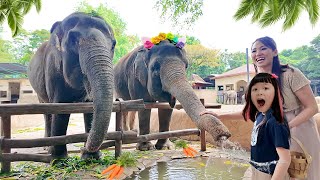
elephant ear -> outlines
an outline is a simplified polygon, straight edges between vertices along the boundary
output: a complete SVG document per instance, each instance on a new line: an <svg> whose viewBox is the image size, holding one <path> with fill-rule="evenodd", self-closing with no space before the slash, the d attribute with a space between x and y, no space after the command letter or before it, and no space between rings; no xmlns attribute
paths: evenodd
<svg viewBox="0 0 320 180"><path fill-rule="evenodd" d="M55 39L51 42L53 42L55 47L60 51L61 51L61 43L63 35L63 32L61 26L61 21L58 21L54 23L51 28L50 31L52 38L53 38Z"/></svg>
<svg viewBox="0 0 320 180"><path fill-rule="evenodd" d="M141 50L138 50L136 57L134 61L134 74L136 78L140 82L142 86L146 87L147 86L148 72L146 61L146 57L147 53L148 50L144 49L139 49Z"/></svg>

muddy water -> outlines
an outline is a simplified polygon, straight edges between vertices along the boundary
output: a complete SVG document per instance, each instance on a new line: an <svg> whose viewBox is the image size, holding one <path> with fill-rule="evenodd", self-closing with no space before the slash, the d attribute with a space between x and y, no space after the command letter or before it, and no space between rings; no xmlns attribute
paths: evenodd
<svg viewBox="0 0 320 180"><path fill-rule="evenodd" d="M250 165L244 161L238 160L238 161L221 158L211 156L209 157L205 157L189 158L172 160L168 162L160 162L156 165L150 168L144 170L139 174L132 177L127 178L127 180L164 180L205 180L209 179L225 180L241 180L243 177L245 172Z"/></svg>

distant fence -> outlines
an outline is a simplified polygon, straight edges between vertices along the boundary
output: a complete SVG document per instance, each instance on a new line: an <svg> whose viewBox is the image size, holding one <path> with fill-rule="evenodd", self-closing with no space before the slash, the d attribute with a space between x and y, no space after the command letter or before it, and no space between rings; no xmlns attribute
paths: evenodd
<svg viewBox="0 0 320 180"><path fill-rule="evenodd" d="M60 114L83 113L93 113L93 103L42 103L38 104L12 104L0 105L1 127L0 152L1 172L10 172L11 167L11 162L18 161L25 161L44 162L48 163L53 160L51 154L35 154L11 153L11 148L22 148L43 147L48 146L69 144L73 143L86 142L88 134L89 133L77 134L31 139L11 139L11 115L36 114ZM115 146L115 156L117 157L121 154L122 148L122 144L134 143L166 138L193 135L201 135L201 150L206 151L205 132L198 129L189 129L156 133L138 136L136 132L132 131L122 131L122 112L131 111L135 111L143 109L150 109L154 108L167 109L171 108L168 103L144 103L142 99L138 100L123 101L122 99L118 99L113 102L113 107L112 111L116 113L116 126L114 132L108 132L105 140L99 149L105 149L112 146ZM205 108L221 108L221 105L211 104L206 104ZM176 104L175 109L182 109L181 104Z"/></svg>

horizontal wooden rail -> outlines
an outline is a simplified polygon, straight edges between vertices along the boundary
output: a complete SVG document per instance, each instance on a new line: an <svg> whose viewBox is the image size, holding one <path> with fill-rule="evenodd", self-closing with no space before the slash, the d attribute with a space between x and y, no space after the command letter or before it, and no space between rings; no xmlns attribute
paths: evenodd
<svg viewBox="0 0 320 180"><path fill-rule="evenodd" d="M93 113L93 105L92 101L87 103L49 103L27 104L0 104L0 115L12 115L33 114L59 114L82 113ZM128 111L137 111L143 109L159 108L160 109L172 109L168 103L144 103L142 99L137 100L132 100L120 102L121 101L113 101L113 112ZM221 105L217 104L213 104L207 103L209 104L205 104L205 108L221 108ZM177 109L181 109L183 108L181 104L176 104L174 108Z"/></svg>
<svg viewBox="0 0 320 180"><path fill-rule="evenodd" d="M144 142L152 140L161 139L165 139L171 137L176 137L192 135L200 135L200 130L198 129L185 129L183 130L179 130L163 132L155 133L144 135L139 135L137 138L139 143L140 142Z"/></svg>
<svg viewBox="0 0 320 180"><path fill-rule="evenodd" d="M151 103L145 102L145 108L148 109L156 108L161 109L171 109L170 105L168 104L170 103ZM221 107L221 105L219 104L209 103L207 103L204 105L206 109L207 108L220 109ZM179 103L178 103L173 107L176 109L183 109L182 105Z"/></svg>
<svg viewBox="0 0 320 180"><path fill-rule="evenodd" d="M89 102L85 103L49 103L27 104L1 104L0 107L0 115L4 114L7 115L11 115L34 114L59 114L82 113L92 113L93 111L93 104L92 102ZM144 103L142 99L138 99L140 100L132 100L120 102L118 101L114 101L113 103L113 107L112 111L115 112L120 112L121 110L130 111L134 111L142 109L144 109ZM119 108L121 107L122 109Z"/></svg>
<svg viewBox="0 0 320 180"><path fill-rule="evenodd" d="M28 139L12 139L2 138L0 142L1 142L0 147L15 148L26 148L39 147L48 146L61 145L75 143L82 142L86 142L88 135L88 133L83 133L81 134L76 134L60 136L48 137L44 138ZM108 132L105 139L108 140L116 140L127 139L131 140L132 139L136 139L137 135L138 134L134 131L126 131L122 132L118 131L113 131L115 132Z"/></svg>
<svg viewBox="0 0 320 180"><path fill-rule="evenodd" d="M74 141L79 142L85 142L87 134L74 134L76 135L71 135L54 137L34 139L35 140L27 139L2 139L2 143L13 148L21 148L40 147L49 145L53 145L52 139L57 139L54 141L55 145L61 144L63 142L69 143L73 143ZM142 135L134 137L137 133L133 131L124 131L122 137L123 139L122 144L129 144L139 142L143 142L147 141L167 138L172 137L176 137L192 135L200 135L200 129L186 129L184 130L178 130L167 132L162 132L145 135ZM12 162L17 161L29 161L50 163L53 160L51 154L35 154L13 153L0 153L0 161L8 161ZM116 145L114 140L110 140L105 142L101 145L100 149L104 149ZM116 139L121 137L121 132L109 132L107 139ZM21 145L13 145L18 142L23 144ZM51 141L48 143L44 142L44 140ZM26 145L27 142L33 145Z"/></svg>

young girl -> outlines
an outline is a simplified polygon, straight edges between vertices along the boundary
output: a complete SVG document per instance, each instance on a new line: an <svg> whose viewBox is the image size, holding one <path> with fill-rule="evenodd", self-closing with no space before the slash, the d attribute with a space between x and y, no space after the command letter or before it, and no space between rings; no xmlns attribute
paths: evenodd
<svg viewBox="0 0 320 180"><path fill-rule="evenodd" d="M252 179L258 180L271 179L275 179L280 180L285 179L289 179L287 172L291 160L289 148L290 131L288 124L283 115L282 99L278 84L276 75L267 73L259 73L251 80L245 97L246 99L246 104L243 110L242 114L245 120L249 119L254 122L251 139L251 159L250 163L252 166Z"/></svg>

